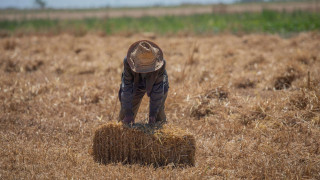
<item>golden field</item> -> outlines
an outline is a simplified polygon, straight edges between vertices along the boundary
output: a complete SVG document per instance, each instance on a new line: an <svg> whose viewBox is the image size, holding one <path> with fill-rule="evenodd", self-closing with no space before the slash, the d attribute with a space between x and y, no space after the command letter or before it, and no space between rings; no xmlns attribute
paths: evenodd
<svg viewBox="0 0 320 180"><path fill-rule="evenodd" d="M95 162L89 152L96 128L117 118L119 107L117 96L122 69L122 61L130 44L138 40L149 38L144 35L120 36L100 36L96 34L88 34L82 37L76 37L71 35L6 37L0 39L0 179L229 179L320 179L320 41L320 33L299 33L291 38L283 38L277 35L252 34L240 36L225 34L209 36L161 36L152 38L163 50L167 65L170 87L166 105L168 123L192 133L196 140L195 167L175 167L171 165L158 168L151 166L114 164L102 165ZM144 98L136 122L147 122L148 112L148 99Z"/></svg>

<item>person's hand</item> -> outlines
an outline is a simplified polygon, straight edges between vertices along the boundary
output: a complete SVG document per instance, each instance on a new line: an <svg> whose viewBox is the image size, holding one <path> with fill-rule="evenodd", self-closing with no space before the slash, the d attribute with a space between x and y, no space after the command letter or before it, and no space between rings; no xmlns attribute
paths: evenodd
<svg viewBox="0 0 320 180"><path fill-rule="evenodd" d="M125 116L125 117L122 121L124 124L129 125L134 123L134 119L133 116Z"/></svg>
<svg viewBox="0 0 320 180"><path fill-rule="evenodd" d="M149 117L149 121L148 124L151 125L155 125L156 121L156 118L154 117Z"/></svg>

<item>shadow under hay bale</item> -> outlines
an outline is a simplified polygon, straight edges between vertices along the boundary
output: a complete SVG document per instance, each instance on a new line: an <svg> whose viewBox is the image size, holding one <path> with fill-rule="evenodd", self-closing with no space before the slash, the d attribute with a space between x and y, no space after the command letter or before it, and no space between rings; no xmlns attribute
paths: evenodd
<svg viewBox="0 0 320 180"><path fill-rule="evenodd" d="M163 127L158 129L149 127L141 124L130 128L122 125L122 123L110 122L97 129L94 136L92 154L95 161L104 164L112 163L137 164L147 165L152 164L156 167L164 166L169 164L173 164L178 166L185 165L194 166L195 162L195 141L194 136L179 129L166 125Z"/></svg>

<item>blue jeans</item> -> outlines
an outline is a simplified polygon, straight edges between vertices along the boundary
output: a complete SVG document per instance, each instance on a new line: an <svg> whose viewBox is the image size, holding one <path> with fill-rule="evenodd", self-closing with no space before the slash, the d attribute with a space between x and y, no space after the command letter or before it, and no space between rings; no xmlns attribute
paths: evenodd
<svg viewBox="0 0 320 180"><path fill-rule="evenodd" d="M134 120L136 116L142 100L144 95L145 95L146 91L146 90L141 89L137 89L134 95L133 94L132 106L132 110L134 114ZM164 109L165 109L165 103L167 96L168 92L166 92L163 97L162 102L158 111L156 115L156 121L159 122L165 122L167 121ZM118 120L121 121L124 119L125 115L125 110L121 107L119 115ZM121 87L119 91L119 95L120 105L121 103Z"/></svg>

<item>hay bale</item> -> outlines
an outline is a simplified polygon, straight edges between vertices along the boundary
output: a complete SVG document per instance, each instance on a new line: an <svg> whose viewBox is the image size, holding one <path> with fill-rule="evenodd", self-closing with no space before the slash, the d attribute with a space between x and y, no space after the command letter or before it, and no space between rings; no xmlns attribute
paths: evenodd
<svg viewBox="0 0 320 180"><path fill-rule="evenodd" d="M94 160L102 164L115 163L133 164L135 163L145 165L152 164L157 167L167 165L171 163L175 165L188 165L193 166L195 163L195 141L194 136L180 129L178 129L168 125L158 129L151 128L143 125L137 125L130 128L122 125L122 123L115 122L111 122L102 126L96 130L94 135L92 153Z"/></svg>

